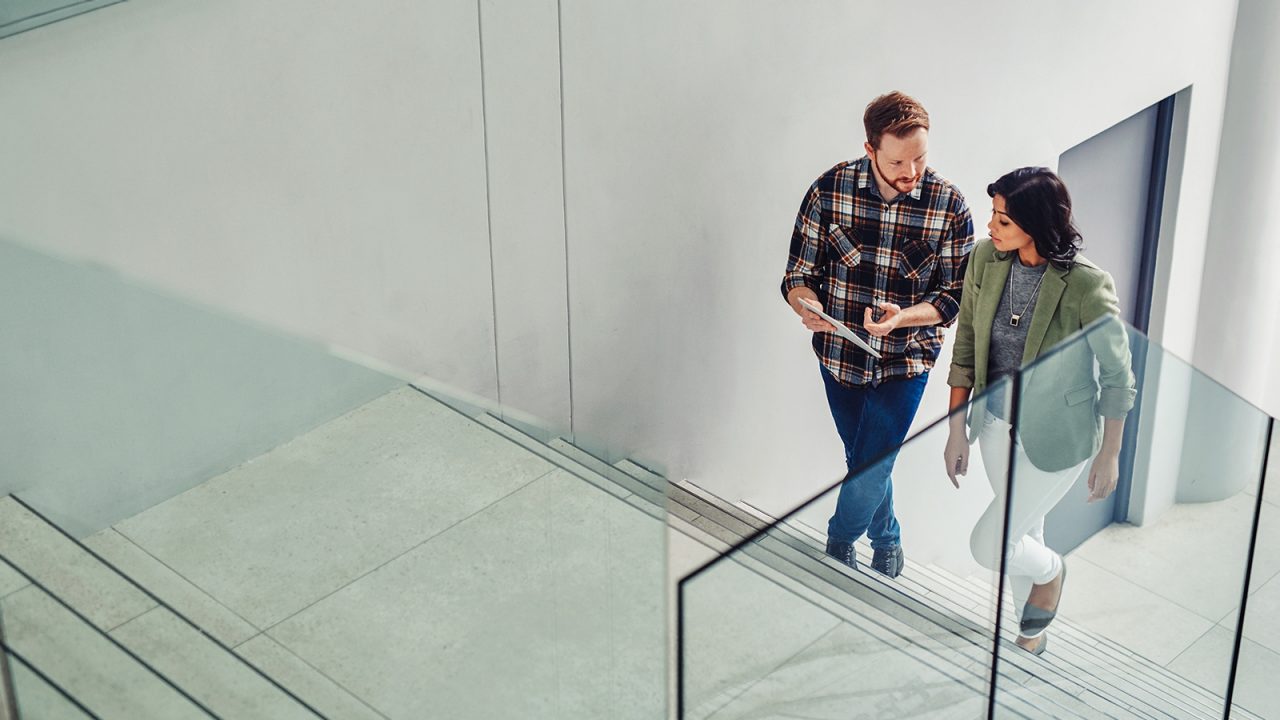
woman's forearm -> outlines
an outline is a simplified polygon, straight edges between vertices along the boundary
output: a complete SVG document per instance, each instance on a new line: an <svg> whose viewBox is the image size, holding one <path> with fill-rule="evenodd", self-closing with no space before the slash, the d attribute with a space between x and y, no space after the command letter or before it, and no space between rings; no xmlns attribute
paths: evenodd
<svg viewBox="0 0 1280 720"><path fill-rule="evenodd" d="M952 387L950 395L949 409L951 413L949 417L949 424L952 431L958 431L963 432L965 428L966 417L966 413L964 409L968 402L971 395L971 388L965 387Z"/></svg>
<svg viewBox="0 0 1280 720"><path fill-rule="evenodd" d="M1125 419L1121 418L1104 418L1104 429L1102 445L1099 454L1107 454L1118 455L1121 449Z"/></svg>

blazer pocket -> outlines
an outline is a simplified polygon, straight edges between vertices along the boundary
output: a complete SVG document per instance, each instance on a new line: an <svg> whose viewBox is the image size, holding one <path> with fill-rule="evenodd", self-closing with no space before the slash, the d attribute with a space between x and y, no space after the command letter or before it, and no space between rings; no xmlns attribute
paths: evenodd
<svg viewBox="0 0 1280 720"><path fill-rule="evenodd" d="M842 263L850 267L856 267L861 262L861 244L855 240L856 235L852 229L842 227L833 223L829 228L829 236L839 258Z"/></svg>
<svg viewBox="0 0 1280 720"><path fill-rule="evenodd" d="M1091 384L1070 390L1065 393L1065 401L1068 406L1078 405L1096 399L1097 391L1096 387L1091 382Z"/></svg>

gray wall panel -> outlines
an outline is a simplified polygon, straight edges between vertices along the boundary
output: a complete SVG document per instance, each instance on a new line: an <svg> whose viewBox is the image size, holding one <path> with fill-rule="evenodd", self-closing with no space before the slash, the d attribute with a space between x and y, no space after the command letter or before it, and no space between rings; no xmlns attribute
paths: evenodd
<svg viewBox="0 0 1280 720"><path fill-rule="evenodd" d="M482 17L490 203L500 399L504 405L539 417L554 429L564 431L570 428L570 383L561 144L558 10L556 0L482 0Z"/></svg>
<svg viewBox="0 0 1280 720"><path fill-rule="evenodd" d="M0 417L0 496L17 493L67 530L83 537L166 500L399 386L404 382L336 358L319 345L290 338L121 280L118 275L0 242L0 354L0 394L5 398Z"/></svg>
<svg viewBox="0 0 1280 720"><path fill-rule="evenodd" d="M198 299L309 337L344 345L410 371L427 373L489 398L497 397L490 262L487 231L479 49L475 0L362 3L132 1L0 42L0 158L0 235L103 263Z"/></svg>

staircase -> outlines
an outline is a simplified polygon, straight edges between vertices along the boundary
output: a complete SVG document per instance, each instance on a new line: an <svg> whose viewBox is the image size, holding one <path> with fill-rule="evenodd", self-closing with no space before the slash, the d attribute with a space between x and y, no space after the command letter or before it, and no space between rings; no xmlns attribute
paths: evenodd
<svg viewBox="0 0 1280 720"><path fill-rule="evenodd" d="M778 595L820 610L832 629L782 663L721 667L693 662L698 649L684 646L685 718L854 717L976 718L986 716L991 659L992 587L912 560L897 581L843 567L823 555L821 533L800 523L780 523L754 507L726 502L686 482L672 483L630 460L609 464L560 437L543 441L487 413L451 403L452 408L407 387L320 428L173 500L180 505L214 497L224 508L230 493L264 492L263 483L296 467L322 443L335 444L326 457L369 440L380 448L361 478L391 478L425 461L419 433L388 434L377 426L380 412L402 429L410 417L427 417L437 442L467 444L522 478L491 501L495 508L542 482L570 482L589 487L582 522L599 513L649 518L672 533L671 547L697 545L696 560L711 558L736 545L734 574L768 582ZM422 687L423 704L413 705L412 692L395 696L359 666L384 662L394 676L398 644L383 644L387 656L334 658L311 654L306 633L343 635L323 609L345 594L368 593L381 576L410 573L409 559L437 540L426 531L387 550L385 563L364 575L336 578L293 614L260 605L263 598L223 592L215 575L183 568L172 548L237 532L237 517L211 512L162 544L151 541L148 512L77 542L16 497L0 498L0 606L6 644L16 661L21 717L184 718L387 718L484 716ZM1001 647L996 715L1032 718L1220 718L1221 699L1133 653L1064 620L1056 624L1050 652L1037 659L1004 642ZM660 717L660 652L643 655L639 661L607 674L611 685L600 697L557 696L557 705L530 706L526 717ZM635 559L604 569L602 587L633 573L651 581L641 557L663 553L660 543L634 549ZM878 686L866 667L889 667L919 673L919 684ZM367 480L368 502L390 512L404 488ZM489 576L489 546L462 544L449 550L476 552L468 577ZM558 648L562 653L605 632L580 615L586 631ZM294 553L294 539L268 533L257 540ZM584 651L584 659L614 664L626 654ZM656 606L660 625L662 598L626 606L620 616ZM299 496L295 513L313 513L320 498ZM692 638L705 618L691 616L685 606L684 628ZM583 556L586 563L621 552L615 545ZM381 606L410 613L418 608L410 598ZM548 485L548 489L579 499L577 485ZM480 589L489 594L509 579L498 573ZM635 599L643 582L604 600ZM399 626L412 635L422 630L407 615ZM444 646L439 652L459 663L467 659ZM337 566L305 569L314 576L336 571ZM496 686L513 679L499 672L492 679ZM575 565L575 572L591 574L600 568ZM547 527L575 524L567 515ZM476 522L481 510L457 524ZM857 548L865 567L870 552ZM378 633L377 621L362 631ZM217 547L202 556L217 559Z"/></svg>
<svg viewBox="0 0 1280 720"><path fill-rule="evenodd" d="M998 702L1006 705L1005 711L1026 717L1221 718L1222 698L1119 645L1089 632L1062 617L1054 625L1052 651L1040 657L1031 656L1007 641L1002 643ZM868 591L884 597L894 597L902 604L886 613L900 619L903 613L939 611L956 621L945 626L957 635L979 641L979 652L965 654L990 668L989 631L994 614L993 587L976 578L961 578L940 567L910 562L901 577L891 580L871 571L855 572L824 556L824 534L804 524L788 522L768 531L759 551L751 553L780 573L791 574L799 567L843 589L832 593L816 592L832 600L841 592L853 596ZM714 503L731 524L749 523L761 531L776 521L762 511L747 504L716 503L713 496L684 481L676 486L706 503ZM845 602L846 622L865 622L876 617L863 605ZM826 717L806 709L804 698L798 698L786 707L807 717ZM856 546L863 569L869 567L872 551L862 542ZM1003 638L1016 636L1016 623L1006 616L1002 629ZM714 717L750 716L749 707L730 712L716 711ZM717 537L724 542L733 542L734 531L722 525ZM1231 717L1256 718L1252 714L1236 709ZM850 591L846 581L852 580L862 587ZM809 588L818 592L821 586L810 581Z"/></svg>
<svg viewBox="0 0 1280 720"><path fill-rule="evenodd" d="M31 695L19 691L21 717L60 717L54 710L68 697L96 717L171 718L243 717L248 718L317 718L319 714L273 679L246 663L221 641L111 564L102 555L60 531L21 501L11 496L0 499L0 556L0 604L6 644L25 664L42 672L65 696L43 692L32 705Z"/></svg>
<svg viewBox="0 0 1280 720"><path fill-rule="evenodd" d="M25 674L17 689L20 717L183 718L362 718L493 717L499 708L517 708L519 717L661 717L664 712L664 517L660 492L642 479L602 479L545 444L535 453L507 439L525 437L485 413L471 419L413 387L402 387L146 511L78 541L15 497L0 498L0 605L6 649ZM37 692L30 673L47 677L51 692ZM614 546L602 554L592 541Z"/></svg>

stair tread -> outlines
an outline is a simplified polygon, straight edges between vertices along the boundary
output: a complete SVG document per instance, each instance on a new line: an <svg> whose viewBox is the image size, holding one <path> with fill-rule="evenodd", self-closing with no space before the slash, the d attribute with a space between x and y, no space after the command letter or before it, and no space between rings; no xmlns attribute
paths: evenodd
<svg viewBox="0 0 1280 720"><path fill-rule="evenodd" d="M1153 675L1165 688L1154 690L1140 684L1127 682L1121 674L1113 673L1107 683L1122 682L1125 687L1117 689L1133 699L1148 705L1152 704L1177 713L1196 713L1204 717L1220 717L1222 700L1209 691L1142 658L1117 647L1128 663L1100 652L1091 652L1090 646L1066 643L1070 649L1067 654L1099 661L1107 667L1128 671L1139 669L1150 679ZM977 609L984 600L980 595L982 589L975 580L965 581L933 566L909 565L909 571L894 582L910 587L913 583L907 579L913 575L925 575L924 579L914 577L914 584L930 591L936 600L949 604L953 610L981 623L989 624L990 620ZM807 526L803 526L813 552L820 552L820 533ZM1091 637L1088 633L1077 627L1064 622L1064 626L1069 632L1067 638ZM868 563L871 551L863 544L858 544L861 562ZM979 601L972 607L964 607L956 598L970 599ZM743 509L748 509L764 520L768 515L745 504ZM1012 620L1007 617L1006 631L1014 631ZM1171 705L1169 693L1175 694L1177 700ZM792 522L779 526L787 529ZM951 587L943 587L949 580ZM1242 712L1241 717L1250 717Z"/></svg>
<svg viewBox="0 0 1280 720"><path fill-rule="evenodd" d="M218 714L240 717L283 718L316 718L315 714L226 647L217 643L212 635L159 603L151 590L144 591L131 576L122 574L91 548L73 540L13 497L0 498L0 558L20 576L24 573L34 582L1 598L8 644L90 708L109 711L106 715L140 717L183 716L197 707L171 684ZM138 688L140 704L131 714L123 713L118 698L120 687ZM168 710L151 712L149 703L158 703Z"/></svg>

